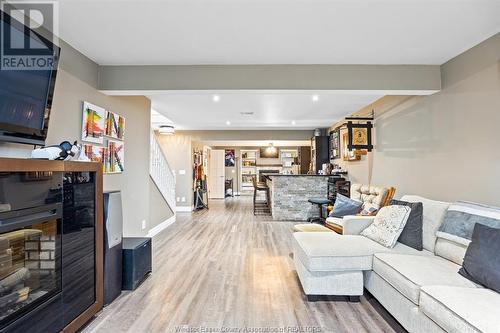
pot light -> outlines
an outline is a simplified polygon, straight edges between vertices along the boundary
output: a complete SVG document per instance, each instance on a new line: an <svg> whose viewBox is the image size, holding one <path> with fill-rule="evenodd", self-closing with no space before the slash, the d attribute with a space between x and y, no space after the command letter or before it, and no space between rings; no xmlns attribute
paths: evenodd
<svg viewBox="0 0 500 333"><path fill-rule="evenodd" d="M315 95L312 95L312 100L313 102L317 102L319 100L319 96L317 94L313 94Z"/></svg>
<svg viewBox="0 0 500 333"><path fill-rule="evenodd" d="M213 98L212 98L214 102L219 102L220 100L220 96L218 95L213 95Z"/></svg>
<svg viewBox="0 0 500 333"><path fill-rule="evenodd" d="M292 120L291 123L292 125L296 125L296 121L294 120Z"/></svg>
<svg viewBox="0 0 500 333"><path fill-rule="evenodd" d="M226 121L226 125L229 125L227 126L231 125L231 122L230 121Z"/></svg>
<svg viewBox="0 0 500 333"><path fill-rule="evenodd" d="M175 131L174 126L168 125L161 125L158 130L159 134L164 135L171 135L175 134Z"/></svg>

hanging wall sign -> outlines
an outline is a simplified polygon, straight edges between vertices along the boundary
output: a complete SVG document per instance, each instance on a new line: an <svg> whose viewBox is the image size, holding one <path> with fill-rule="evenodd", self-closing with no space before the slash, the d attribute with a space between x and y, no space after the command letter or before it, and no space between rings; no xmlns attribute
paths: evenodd
<svg viewBox="0 0 500 333"><path fill-rule="evenodd" d="M367 123L359 124L354 124L351 120L347 124L349 142L347 147L349 151L356 150L366 150L370 152L373 150L371 129L373 128L373 124L369 121Z"/></svg>

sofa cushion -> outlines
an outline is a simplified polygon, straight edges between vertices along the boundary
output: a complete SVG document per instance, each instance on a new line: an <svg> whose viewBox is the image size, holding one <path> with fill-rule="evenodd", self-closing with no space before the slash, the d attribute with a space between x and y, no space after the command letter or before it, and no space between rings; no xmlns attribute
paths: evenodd
<svg viewBox="0 0 500 333"><path fill-rule="evenodd" d="M460 269L459 274L472 281L500 293L500 260L498 256L500 253L500 229L493 228L479 223L475 225L471 242L466 252L462 268Z"/></svg>
<svg viewBox="0 0 500 333"><path fill-rule="evenodd" d="M357 235L340 235L335 233L319 232L301 232L293 234L293 242L294 256L297 256L308 270L315 271L335 271L372 270L373 254L379 252L411 253L416 255L420 252L399 243L391 250L365 237Z"/></svg>
<svg viewBox="0 0 500 333"><path fill-rule="evenodd" d="M500 332L500 318L499 314L500 304L500 294L485 288L469 288L445 286L426 286L422 287L420 299L420 308L422 312L448 332L473 332L496 333Z"/></svg>
<svg viewBox="0 0 500 333"><path fill-rule="evenodd" d="M463 260L467 249L467 246L445 239L438 237L435 246L435 251L434 251L436 255L451 261L461 266L463 264Z"/></svg>
<svg viewBox="0 0 500 333"><path fill-rule="evenodd" d="M421 202L409 202L397 200L391 200L390 205L404 205L410 207L411 211L407 222L401 234L398 239L398 241L406 245L414 248L420 251L423 249L422 238L423 230L422 232L423 220L423 206Z"/></svg>
<svg viewBox="0 0 500 333"><path fill-rule="evenodd" d="M423 205L423 248L434 253L436 238L436 233L443 220L448 208L450 205L450 203L431 200L418 196L406 195L401 198L401 200L409 202L421 202Z"/></svg>
<svg viewBox="0 0 500 333"><path fill-rule="evenodd" d="M500 208L473 203L460 201L452 204L449 208L445 216L444 220L437 233L438 238L439 237L443 238L468 246L471 240L475 224L482 224L494 228L500 228Z"/></svg>
<svg viewBox="0 0 500 333"><path fill-rule="evenodd" d="M393 253L378 253L374 255L373 266L373 270L402 294L418 306L419 302L420 287L430 285L446 285L464 287L477 288L477 285L458 274L459 266L451 262L436 256L427 256L409 255Z"/></svg>
<svg viewBox="0 0 500 333"><path fill-rule="evenodd" d="M361 235L369 238L386 247L390 248L394 247L409 217L411 209L406 206L401 206L395 205L393 206L387 206L382 208L375 218L373 223L361 232Z"/></svg>

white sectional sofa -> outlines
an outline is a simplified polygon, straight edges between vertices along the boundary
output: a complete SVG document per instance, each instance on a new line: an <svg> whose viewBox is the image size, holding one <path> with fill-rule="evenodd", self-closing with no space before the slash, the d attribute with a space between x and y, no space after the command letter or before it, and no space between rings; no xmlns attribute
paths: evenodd
<svg viewBox="0 0 500 333"><path fill-rule="evenodd" d="M399 243L391 250L365 237L358 235L341 235L331 232L298 232L294 234L294 259L298 275L305 293L309 297L326 295L361 296L365 287L409 332L500 332L500 294L476 284L458 274L466 250L465 246L437 237L436 233L451 203L435 201L416 196L405 196L401 200L411 202L423 202L423 251L419 251ZM356 219L348 219L343 223L356 223ZM346 230L358 230L347 226Z"/></svg>

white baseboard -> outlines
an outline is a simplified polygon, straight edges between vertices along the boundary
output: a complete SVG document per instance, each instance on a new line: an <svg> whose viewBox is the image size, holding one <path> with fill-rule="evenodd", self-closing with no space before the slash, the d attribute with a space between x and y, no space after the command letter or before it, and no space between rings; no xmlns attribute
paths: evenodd
<svg viewBox="0 0 500 333"><path fill-rule="evenodd" d="M173 216L163 222L151 229L149 231L147 236L149 237L153 237L158 234L165 229L174 223L175 223L176 219L176 215L174 214Z"/></svg>
<svg viewBox="0 0 500 333"><path fill-rule="evenodd" d="M189 206L176 206L175 211L178 212L191 212L193 209L193 207Z"/></svg>

